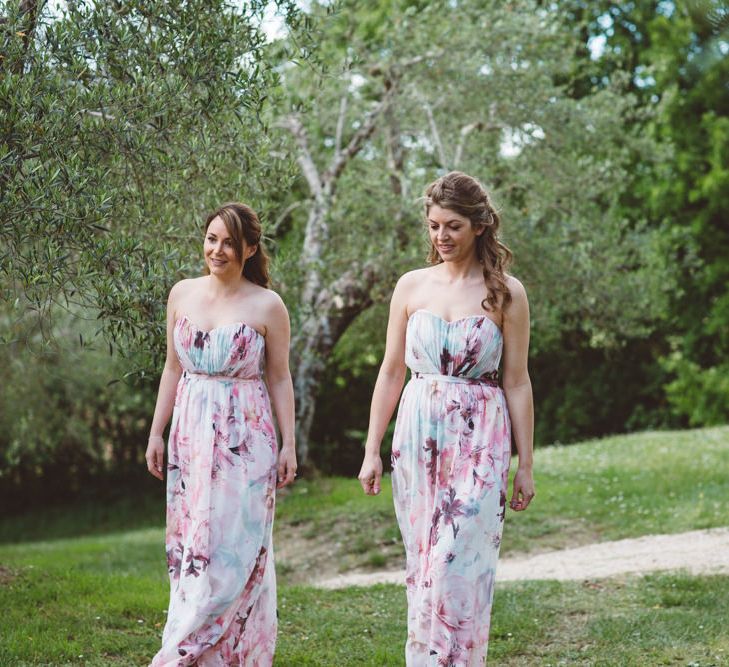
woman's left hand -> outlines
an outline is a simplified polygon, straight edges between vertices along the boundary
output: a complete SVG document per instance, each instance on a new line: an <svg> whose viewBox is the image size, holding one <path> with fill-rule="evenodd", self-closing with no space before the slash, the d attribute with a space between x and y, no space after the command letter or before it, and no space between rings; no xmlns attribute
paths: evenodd
<svg viewBox="0 0 729 667"><path fill-rule="evenodd" d="M294 482L296 475L297 466L295 446L289 445L281 448L278 458L277 477L277 488L281 488Z"/></svg>
<svg viewBox="0 0 729 667"><path fill-rule="evenodd" d="M515 475L513 483L513 491L510 506L513 511L522 511L526 509L535 495L535 488L531 469L523 468L519 468Z"/></svg>

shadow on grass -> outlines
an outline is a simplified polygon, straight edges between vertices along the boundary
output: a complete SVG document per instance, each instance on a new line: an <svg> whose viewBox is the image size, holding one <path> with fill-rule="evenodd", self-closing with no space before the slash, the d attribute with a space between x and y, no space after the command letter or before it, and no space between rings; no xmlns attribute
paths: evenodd
<svg viewBox="0 0 729 667"><path fill-rule="evenodd" d="M156 527L163 527L165 523L165 492L164 483L150 477L149 479L141 478L106 480L105 485L87 489L71 500L47 501L40 506L34 506L24 512L2 517L0 521L0 544L8 544L43 541L105 534Z"/></svg>

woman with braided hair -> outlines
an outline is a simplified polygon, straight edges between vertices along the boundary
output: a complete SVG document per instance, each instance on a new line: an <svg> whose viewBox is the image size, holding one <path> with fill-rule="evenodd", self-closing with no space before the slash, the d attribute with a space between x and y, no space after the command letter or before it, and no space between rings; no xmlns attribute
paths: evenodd
<svg viewBox="0 0 729 667"><path fill-rule="evenodd" d="M533 403L528 369L529 315L527 297L522 283L506 272L512 255L498 237L500 220L483 186L473 177L452 171L429 185L425 194L425 211L430 240L429 267L406 273L397 283L391 301L385 356L374 388L364 460L359 478L366 494L379 494L382 470L380 444L403 387L407 367L412 374L400 401L392 449L392 478L395 507L407 555L408 632L405 661L409 667L485 665L486 659L494 578L506 509L508 474L513 433L519 459L509 506L517 512L526 509L535 493L532 472Z"/></svg>

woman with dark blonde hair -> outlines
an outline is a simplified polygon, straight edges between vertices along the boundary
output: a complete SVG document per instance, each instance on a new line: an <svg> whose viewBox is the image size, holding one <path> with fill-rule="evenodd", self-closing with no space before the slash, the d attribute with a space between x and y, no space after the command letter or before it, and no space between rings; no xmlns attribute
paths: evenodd
<svg viewBox="0 0 729 667"><path fill-rule="evenodd" d="M392 478L395 507L407 555L408 634L405 659L408 667L485 665L486 659L494 578L505 515L512 432L520 459L509 507L516 511L525 510L535 494L532 472L533 406L528 370L529 314L525 287L506 271L512 255L498 237L500 220L480 182L465 174L453 171L429 185L425 194L425 211L430 240L430 267L406 273L397 283L391 301L385 355L373 393L365 455L359 479L366 494L379 494L382 471L380 444L403 387L407 367L412 375L400 401L392 449Z"/></svg>
<svg viewBox="0 0 729 667"><path fill-rule="evenodd" d="M231 665L264 667L272 665L276 636L276 590L271 536L276 489L294 481L296 469L293 390L288 361L290 328L287 310L278 295L269 289L268 260L261 244L261 226L255 211L243 204L230 202L207 216L203 249L207 275L178 282L170 292L167 309L167 357L161 380L146 456L149 473L162 480L164 445L162 433L172 415L168 444L166 552L171 585L171 598L160 650L152 661L153 667ZM280 452L277 446L271 403L276 413L282 440Z"/></svg>

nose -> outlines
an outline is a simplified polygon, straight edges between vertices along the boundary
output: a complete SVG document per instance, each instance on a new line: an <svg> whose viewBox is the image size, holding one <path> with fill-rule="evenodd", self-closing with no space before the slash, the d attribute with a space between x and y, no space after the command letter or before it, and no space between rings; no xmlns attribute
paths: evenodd
<svg viewBox="0 0 729 667"><path fill-rule="evenodd" d="M448 238L448 229L444 227L444 228L439 229L437 234L437 238L439 241L444 240Z"/></svg>

